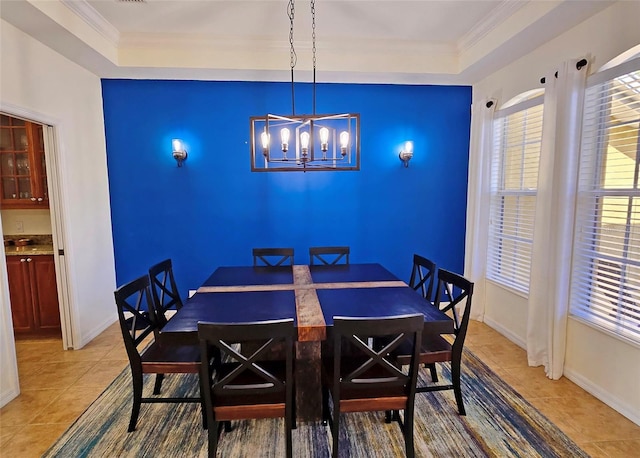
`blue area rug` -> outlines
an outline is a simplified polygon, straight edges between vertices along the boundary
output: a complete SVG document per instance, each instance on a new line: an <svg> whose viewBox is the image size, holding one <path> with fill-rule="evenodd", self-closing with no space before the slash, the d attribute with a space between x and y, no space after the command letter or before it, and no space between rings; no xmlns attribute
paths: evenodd
<svg viewBox="0 0 640 458"><path fill-rule="evenodd" d="M588 457L581 449L470 352L465 350L462 371L463 394L468 415L459 417L452 391L418 394L416 398L415 433L415 449L417 457ZM142 406L136 432L127 433L131 404L130 374L128 367L76 421L43 456L48 457L207 457L207 433L202 428L199 404L174 405L148 404ZM385 424L383 412L346 414L341 417L340 442L340 457L404 457L404 442L397 423ZM219 457L283 457L285 448L283 419L267 420L236 421L231 432L222 434L218 450ZM300 423L293 433L294 457L330 457L330 430L321 423ZM167 375L163 384L163 395L194 395L198 389L197 376ZM151 396L152 380L145 380L145 396ZM445 367L439 376L448 381L449 371ZM429 377L424 369L420 377Z"/></svg>

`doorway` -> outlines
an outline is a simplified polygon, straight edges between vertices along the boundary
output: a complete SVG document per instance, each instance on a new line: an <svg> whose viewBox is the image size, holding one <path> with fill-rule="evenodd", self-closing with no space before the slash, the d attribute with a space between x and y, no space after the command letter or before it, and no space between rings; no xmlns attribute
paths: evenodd
<svg viewBox="0 0 640 458"><path fill-rule="evenodd" d="M57 181L55 132L53 127L22 116L1 112L0 117L1 137L0 162L2 177L0 209L1 231L4 243L7 273L2 290L10 292L11 312L4 315L12 317L15 338L24 339L57 337L64 349L73 348L73 336L66 290L66 272L62 234L61 219L56 217L59 199Z"/></svg>

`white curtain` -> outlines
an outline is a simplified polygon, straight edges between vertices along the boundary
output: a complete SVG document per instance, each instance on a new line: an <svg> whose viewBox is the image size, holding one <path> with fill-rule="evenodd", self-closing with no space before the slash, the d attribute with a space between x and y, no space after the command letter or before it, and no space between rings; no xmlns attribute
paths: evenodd
<svg viewBox="0 0 640 458"><path fill-rule="evenodd" d="M557 78L552 74L545 76L544 118L535 217L527 328L527 345L528 363L532 366L544 365L547 376L552 379L559 379L563 374L566 340L566 331L569 301L571 255L579 153L581 123L587 68L577 69L578 59L564 62L558 71Z"/></svg>
<svg viewBox="0 0 640 458"><path fill-rule="evenodd" d="M471 314L471 318L483 322L485 305L484 282L486 267L489 207L490 160L493 143L493 117L497 105L495 100L483 100L473 104L472 115L472 128L470 142L466 230L465 277L475 283Z"/></svg>

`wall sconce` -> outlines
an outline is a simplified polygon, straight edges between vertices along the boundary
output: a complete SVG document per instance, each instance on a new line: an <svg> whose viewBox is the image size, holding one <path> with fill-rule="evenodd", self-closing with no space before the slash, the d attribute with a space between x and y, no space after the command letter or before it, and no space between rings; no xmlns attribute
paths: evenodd
<svg viewBox="0 0 640 458"><path fill-rule="evenodd" d="M183 143L180 139L173 139L172 142L173 154L172 152L173 157L177 162L177 166L180 167L182 166L182 162L186 159L188 155Z"/></svg>
<svg viewBox="0 0 640 458"><path fill-rule="evenodd" d="M411 141L407 141L404 145L399 154L399 156L400 160L404 163L404 167L408 169L409 162L413 156L413 142Z"/></svg>

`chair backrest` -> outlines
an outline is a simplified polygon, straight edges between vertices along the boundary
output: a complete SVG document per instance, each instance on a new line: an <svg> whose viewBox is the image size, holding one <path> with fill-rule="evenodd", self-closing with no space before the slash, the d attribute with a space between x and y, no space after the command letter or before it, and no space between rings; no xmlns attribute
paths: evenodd
<svg viewBox="0 0 640 458"><path fill-rule="evenodd" d="M438 269L438 281L434 305L445 313L450 312L453 317L456 337L452 347L452 353L462 352L462 348L466 334L471 310L473 290L474 284L461 275L442 269Z"/></svg>
<svg viewBox="0 0 640 458"><path fill-rule="evenodd" d="M335 316L333 320L334 373L333 388L339 400L341 389L360 390L364 393L388 388L397 390L401 388L403 392L411 401L415 393L421 337L425 317L421 314L399 316L368 318L342 317ZM411 347L411 359L408 373L404 373L396 364L391 352L403 344Z"/></svg>
<svg viewBox="0 0 640 458"><path fill-rule="evenodd" d="M434 282L437 270L436 265L434 262L424 257L414 253L413 260L413 264L409 284L416 291L420 290L423 297L427 300L431 302L433 299Z"/></svg>
<svg viewBox="0 0 640 458"><path fill-rule="evenodd" d="M294 248L253 248L253 266L269 266L271 267L285 265L293 265L294 259Z"/></svg>
<svg viewBox="0 0 640 458"><path fill-rule="evenodd" d="M171 309L179 310L183 305L175 280L173 272L171 259L167 259L156 264L149 269L149 274L152 296L158 324L161 328L167 321L166 312Z"/></svg>
<svg viewBox="0 0 640 458"><path fill-rule="evenodd" d="M332 247L310 247L309 249L310 265L314 265L314 261L320 261L322 265L334 265L342 263L345 264L349 264L350 247L346 246L336 246Z"/></svg>
<svg viewBox="0 0 640 458"><path fill-rule="evenodd" d="M215 406L217 397L230 396L247 396L258 404L261 395L268 395L269 400L280 392L283 401L291 407L293 379L293 343L296 337L293 319L287 319L237 324L208 323L198 322L198 333L200 341L202 360L214 360L213 367L202 365L204 379L210 389L205 389L205 402L207 406ZM272 354L277 351L284 351L285 371L281 373L272 370Z"/></svg>
<svg viewBox="0 0 640 458"><path fill-rule="evenodd" d="M149 277L145 275L118 288L114 293L118 313L119 321L126 349L130 362L140 364L141 360L137 347L148 335L157 329L157 325L153 308L149 284Z"/></svg>

